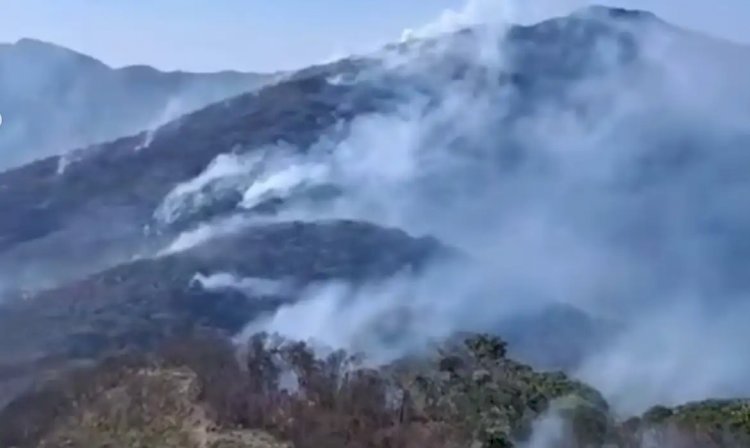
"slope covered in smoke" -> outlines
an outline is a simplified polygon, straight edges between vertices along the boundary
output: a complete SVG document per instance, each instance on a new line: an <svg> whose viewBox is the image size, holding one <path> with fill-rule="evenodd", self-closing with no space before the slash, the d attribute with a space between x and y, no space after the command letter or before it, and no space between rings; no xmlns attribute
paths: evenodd
<svg viewBox="0 0 750 448"><path fill-rule="evenodd" d="M55 45L30 39L23 39L14 44L0 44L0 111L5 121L0 131L0 168L16 166L38 158L60 153L79 147L102 142L160 125L187 112L195 110L222 99L255 89L270 81L274 76L249 73L227 72L204 74L181 72L164 73L147 66L136 66L113 69L95 59Z"/></svg>
<svg viewBox="0 0 750 448"><path fill-rule="evenodd" d="M150 231L156 209L171 189L195 176L219 154L237 151L252 151L279 141L302 145L310 144L327 128L347 117L373 109L380 100L371 89L361 93L350 87L329 85L322 76L318 76L287 82L216 104L161 127L151 136L144 133L42 160L0 174L0 205L6 212L0 222L0 263L4 277L0 282L0 289L35 289L97 270L144 253L151 253L171 233ZM142 147L146 140L151 140L147 148Z"/></svg>
<svg viewBox="0 0 750 448"><path fill-rule="evenodd" d="M447 34L407 40L370 55L305 69L274 85L208 107L148 132L0 173L0 208L9 212L0 219L0 265L10 321L43 322L45 303L82 329L90 319L98 325L78 339L65 331L21 340L41 344L53 360L51 372L68 359L71 339L98 356L117 346L110 341L131 340L160 328L154 316L173 322L163 328L183 329L195 322L239 333L237 341L261 331L367 354L374 364L388 365L464 330L507 334L513 355L543 367L561 367L600 390L616 414L639 414L655 404L673 406L688 401L749 395L750 359L742 355L749 332L742 318L749 310L750 222L742 204L750 188L750 49L670 26L649 13L592 8L532 25L486 24ZM437 262L403 274L422 252L398 251L423 245L453 247ZM246 291L284 291L282 300L266 301L261 315L242 308ZM334 275L305 276L346 265L391 267L366 276ZM108 299L126 322L113 337L96 314L109 316ZM188 284L219 292L192 309ZM259 229L287 229L276 239L252 240ZM694 415L689 407L668 409L666 421ZM12 344L7 359L41 351ZM289 236L290 221L311 231ZM217 256L197 262L194 255L205 250ZM279 279L279 272L292 277L292 286Z"/></svg>
<svg viewBox="0 0 750 448"><path fill-rule="evenodd" d="M203 328L223 331L230 335L239 332L247 322L277 309L318 284L335 281L344 284L361 284L398 275L415 276L430 261L447 255L451 252L430 238L413 238L400 231L351 221L331 221L312 223L282 223L251 226L246 232L231 232L187 251L122 264L86 278L21 299L12 300L0 310L0 325L5 335L0 345L0 406L25 388L28 382L84 362L89 362L112 351L131 349L145 350L177 335L189 335Z"/></svg>

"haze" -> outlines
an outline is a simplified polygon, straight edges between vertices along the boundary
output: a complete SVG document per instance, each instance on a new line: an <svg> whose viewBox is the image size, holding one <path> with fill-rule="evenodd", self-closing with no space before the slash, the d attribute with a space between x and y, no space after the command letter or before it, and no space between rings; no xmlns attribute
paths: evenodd
<svg viewBox="0 0 750 448"><path fill-rule="evenodd" d="M229 69L264 72L302 67L349 53L366 51L399 38L403 30L431 22L447 9L460 10L465 0L428 0L413 2L394 0L365 1L337 0L314 1L304 0L220 0L209 2L198 0L136 0L125 2L98 0L1 0L0 5L0 42L13 42L25 36L57 43L96 57L113 66L145 64L169 70L211 71ZM736 41L750 42L750 30L745 26L750 19L750 3L745 0L723 0L719 2L707 2L676 0L604 0L597 3L651 10L671 22ZM544 0L527 3L517 20L533 20L564 13L590 2L586 0ZM502 0L484 0L479 2L502 4Z"/></svg>

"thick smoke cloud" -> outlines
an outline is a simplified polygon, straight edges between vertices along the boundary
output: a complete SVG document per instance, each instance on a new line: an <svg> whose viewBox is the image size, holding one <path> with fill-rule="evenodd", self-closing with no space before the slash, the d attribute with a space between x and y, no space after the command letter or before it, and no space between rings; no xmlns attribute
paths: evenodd
<svg viewBox="0 0 750 448"><path fill-rule="evenodd" d="M302 300L248 325L248 332L263 330L374 354L380 360L417 350L432 341L462 330L491 330L512 319L562 303L613 323L610 337L581 361L573 373L603 391L621 413L639 412L651 405L749 393L750 359L743 355L750 331L741 323L748 306L748 237L750 218L743 205L750 188L748 84L750 51L670 26L649 15L612 16L602 9L590 9L530 28L512 28L506 22L482 24L469 33L457 33L424 40L414 38L472 22L463 16L411 35L402 46L377 54L380 63L348 81L362 88L383 83L403 89L404 101L391 111L365 115L343 124L309 148L266 148L260 155L223 155L192 183L179 187L165 201L156 219L188 214L229 193L242 194L238 215L218 223L219 229L256 219L251 211L266 199L281 198L287 202L271 219L357 218L434 236L463 252L461 261L442 263L418 277L408 274L377 285L317 285L304 292ZM335 192L321 202L305 193L324 186ZM204 237L218 227L202 227Z"/></svg>

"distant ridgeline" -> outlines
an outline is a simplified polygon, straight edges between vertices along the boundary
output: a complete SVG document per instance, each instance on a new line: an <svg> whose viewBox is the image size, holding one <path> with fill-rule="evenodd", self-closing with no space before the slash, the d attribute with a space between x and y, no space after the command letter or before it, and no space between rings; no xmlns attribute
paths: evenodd
<svg viewBox="0 0 750 448"><path fill-rule="evenodd" d="M14 44L0 44L0 111L6 121L0 134L0 169L42 157L93 144L103 142L158 126L185 113L238 94L256 89L270 80L274 76L251 73L225 72L206 74L179 72L161 72L148 66L136 66L114 69L95 59L55 45L29 39L23 39Z"/></svg>
<svg viewBox="0 0 750 448"><path fill-rule="evenodd" d="M372 54L307 68L279 79L249 74L162 73L147 67L110 68L88 57L34 40L0 46L0 162L9 165L103 140L115 139L0 172L0 447L33 448L527 448L750 448L750 363L746 345L750 337L750 217L746 205L750 182L750 49L677 28L644 13L594 8L531 25L504 27L498 35L481 27L399 43Z"/></svg>

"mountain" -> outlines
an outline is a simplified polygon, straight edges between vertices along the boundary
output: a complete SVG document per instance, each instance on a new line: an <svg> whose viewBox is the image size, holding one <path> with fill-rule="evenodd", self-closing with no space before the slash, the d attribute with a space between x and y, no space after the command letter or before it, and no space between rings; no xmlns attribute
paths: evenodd
<svg viewBox="0 0 750 448"><path fill-rule="evenodd" d="M8 334L0 349L0 404L13 397L22 385L88 359L95 359L113 350L154 347L179 334L190 334L203 328L218 329L231 335L241 331L246 323L295 299L310 283L332 281L360 283L390 277L403 270L417 271L429 261L438 257L445 251L435 240L412 238L402 232L356 222L335 221L316 223L289 223L253 227L250 232L225 236L186 251L157 258L133 261L31 297L8 304L0 315L0 325Z"/></svg>
<svg viewBox="0 0 750 448"><path fill-rule="evenodd" d="M181 115L225 98L258 88L273 79L272 75L232 72L204 74L181 72L162 72L147 66L135 66L113 69L93 58L52 44L30 39L22 39L14 44L0 44L0 111L4 119L0 137L0 167L7 168L67 150L102 142L145 129L155 127Z"/></svg>
<svg viewBox="0 0 750 448"><path fill-rule="evenodd" d="M0 173L0 326L5 336L0 342L0 441L11 446L416 446L539 447L746 446L750 363L746 355L750 218L743 204L750 189L750 49L667 24L650 13L597 7L527 26L480 26L389 46L377 52L301 70L262 88L212 104L152 129L44 158Z"/></svg>

